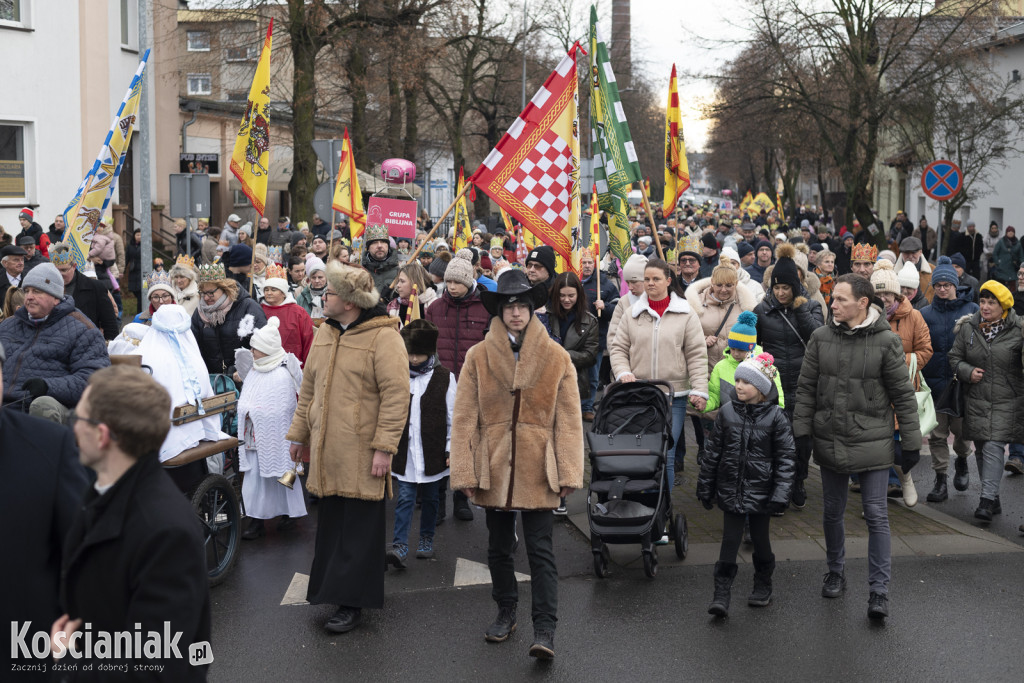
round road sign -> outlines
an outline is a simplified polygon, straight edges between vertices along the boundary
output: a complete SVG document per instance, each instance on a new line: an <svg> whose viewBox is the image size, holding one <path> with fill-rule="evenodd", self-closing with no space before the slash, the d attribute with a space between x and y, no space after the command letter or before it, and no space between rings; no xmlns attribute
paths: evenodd
<svg viewBox="0 0 1024 683"><path fill-rule="evenodd" d="M921 177L922 188L926 195L937 201L946 201L952 198L961 190L963 182L963 175L959 167L950 160L936 160L925 167Z"/></svg>

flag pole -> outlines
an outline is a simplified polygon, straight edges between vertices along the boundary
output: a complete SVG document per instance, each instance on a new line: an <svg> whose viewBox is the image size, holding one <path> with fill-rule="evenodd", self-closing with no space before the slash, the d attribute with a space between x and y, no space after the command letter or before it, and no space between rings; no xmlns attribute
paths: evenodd
<svg viewBox="0 0 1024 683"><path fill-rule="evenodd" d="M427 235L425 240L415 249L406 262L412 262L417 258L423 246L430 241L440 226L455 207L458 202L469 190L472 186L472 183L467 181L464 185L462 191L457 194L450 205L434 225L430 232ZM397 282L398 276L396 276L389 286L389 288L393 288Z"/></svg>
<svg viewBox="0 0 1024 683"><path fill-rule="evenodd" d="M254 274L253 272L255 260L255 247L257 243L254 236L251 246L252 248L251 264L250 262L249 280L248 293L250 297L252 297L253 291L253 282ZM257 227L253 229L254 235L258 230L258 222Z"/></svg>
<svg viewBox="0 0 1024 683"><path fill-rule="evenodd" d="M329 261L332 255L334 234L335 230L336 220L336 212L332 204L331 228L331 232L329 236L329 248L327 254L327 260Z"/></svg>
<svg viewBox="0 0 1024 683"><path fill-rule="evenodd" d="M645 209L652 226L652 237L655 243L659 259L666 260L657 233L657 229L647 193L643 188L641 191Z"/></svg>

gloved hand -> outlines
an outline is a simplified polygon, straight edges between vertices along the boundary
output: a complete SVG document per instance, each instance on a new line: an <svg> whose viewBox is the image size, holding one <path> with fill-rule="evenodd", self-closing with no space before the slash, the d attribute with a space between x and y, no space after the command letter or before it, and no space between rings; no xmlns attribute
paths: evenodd
<svg viewBox="0 0 1024 683"><path fill-rule="evenodd" d="M920 451L918 450L902 449L902 469L905 474L909 473L914 466L920 461Z"/></svg>
<svg viewBox="0 0 1024 683"><path fill-rule="evenodd" d="M772 515L784 512L787 506L787 504L776 501L770 501L767 505L767 512Z"/></svg>
<svg viewBox="0 0 1024 683"><path fill-rule="evenodd" d="M796 438L795 448L798 459L802 462L809 462L813 445L813 437L809 436L801 436Z"/></svg>
<svg viewBox="0 0 1024 683"><path fill-rule="evenodd" d="M712 510L714 506L713 500L707 499L701 499L700 501L703 506L706 510Z"/></svg>
<svg viewBox="0 0 1024 683"><path fill-rule="evenodd" d="M36 378L25 381L21 388L29 393L33 399L46 395L48 391L48 386L45 380Z"/></svg>

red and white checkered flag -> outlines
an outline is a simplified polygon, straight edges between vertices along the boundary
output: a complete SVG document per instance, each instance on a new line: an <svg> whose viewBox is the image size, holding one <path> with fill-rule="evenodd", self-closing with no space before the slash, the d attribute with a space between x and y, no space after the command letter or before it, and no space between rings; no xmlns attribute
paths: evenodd
<svg viewBox="0 0 1024 683"><path fill-rule="evenodd" d="M579 258L582 245L580 222L578 107L577 46L572 47L470 179L502 208L544 243L550 245L574 273L579 273Z"/></svg>

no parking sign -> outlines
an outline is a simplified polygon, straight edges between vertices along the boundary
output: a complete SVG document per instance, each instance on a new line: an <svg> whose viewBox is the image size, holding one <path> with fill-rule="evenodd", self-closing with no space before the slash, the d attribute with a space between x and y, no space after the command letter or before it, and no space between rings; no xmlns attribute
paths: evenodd
<svg viewBox="0 0 1024 683"><path fill-rule="evenodd" d="M947 160L936 160L925 167L921 177L922 188L926 195L937 201L946 201L952 198L961 190L963 183L963 175L961 170L954 162Z"/></svg>

